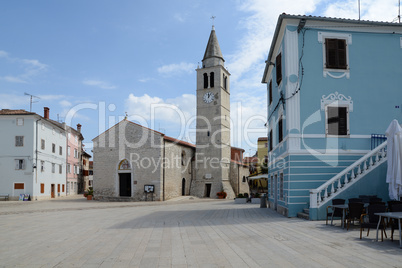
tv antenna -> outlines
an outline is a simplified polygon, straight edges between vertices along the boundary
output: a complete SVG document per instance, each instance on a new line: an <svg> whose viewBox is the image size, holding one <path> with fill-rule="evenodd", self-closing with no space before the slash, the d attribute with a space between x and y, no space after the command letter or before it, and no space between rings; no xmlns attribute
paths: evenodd
<svg viewBox="0 0 402 268"><path fill-rule="evenodd" d="M32 103L35 103L39 101L35 101L33 98L41 99L40 98L40 97L35 96L31 94L25 92L24 95L30 96L30 112L32 112Z"/></svg>

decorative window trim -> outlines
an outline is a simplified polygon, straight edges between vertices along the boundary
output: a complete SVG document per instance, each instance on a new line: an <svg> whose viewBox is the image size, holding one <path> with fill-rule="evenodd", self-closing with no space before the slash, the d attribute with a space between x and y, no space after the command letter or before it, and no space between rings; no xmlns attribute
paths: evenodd
<svg viewBox="0 0 402 268"><path fill-rule="evenodd" d="M347 97L344 95L337 92L333 93L332 93L327 96L323 95L321 101L321 111L324 111L326 106L331 104L335 104L331 106L336 106L336 105L341 107L344 106L348 106L349 110L349 112L353 112L353 102L351 96Z"/></svg>
<svg viewBox="0 0 402 268"><path fill-rule="evenodd" d="M345 77L348 79L350 78L349 52L349 47L352 43L352 34L339 33L327 32L318 32L318 42L322 44L323 56L323 76L325 77L329 76L333 78L338 79ZM333 39L344 39L346 42L346 57L347 69L334 69L326 68L326 52L325 39L328 39L326 38ZM335 74L331 74L333 73L337 73L337 75Z"/></svg>

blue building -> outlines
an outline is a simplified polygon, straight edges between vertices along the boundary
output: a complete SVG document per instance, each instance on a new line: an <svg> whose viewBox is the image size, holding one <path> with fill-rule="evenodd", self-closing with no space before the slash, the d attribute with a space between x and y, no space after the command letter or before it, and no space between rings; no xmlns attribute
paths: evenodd
<svg viewBox="0 0 402 268"><path fill-rule="evenodd" d="M388 200L388 186L385 182L386 170L386 143L382 136L375 136L371 134L383 134L393 119L402 120L402 91L399 87L402 83L402 24L392 23L281 14L279 18L267 59L262 82L267 84L268 96L268 156L269 160L268 187L269 204L271 208L288 217L293 217L305 209L310 208L310 219L322 219L325 215L325 209L334 197L346 199L360 195L375 195Z"/></svg>

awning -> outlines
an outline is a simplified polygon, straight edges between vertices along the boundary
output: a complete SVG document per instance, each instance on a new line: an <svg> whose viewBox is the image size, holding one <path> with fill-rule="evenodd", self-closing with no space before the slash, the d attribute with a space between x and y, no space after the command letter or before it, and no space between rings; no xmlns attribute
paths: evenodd
<svg viewBox="0 0 402 268"><path fill-rule="evenodd" d="M268 174L259 174L261 175L251 176L253 177L248 177L249 180L261 179L265 178L268 179Z"/></svg>

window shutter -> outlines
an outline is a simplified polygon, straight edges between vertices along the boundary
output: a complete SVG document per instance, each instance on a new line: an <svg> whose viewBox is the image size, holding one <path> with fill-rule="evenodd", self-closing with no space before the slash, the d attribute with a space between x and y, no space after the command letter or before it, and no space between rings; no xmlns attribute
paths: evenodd
<svg viewBox="0 0 402 268"><path fill-rule="evenodd" d="M346 53L346 40L342 39L325 39L326 57L326 68L339 69L345 69L347 68Z"/></svg>
<svg viewBox="0 0 402 268"><path fill-rule="evenodd" d="M339 122L338 135L346 135L348 134L347 127L347 108L345 107L339 107Z"/></svg>
<svg viewBox="0 0 402 268"><path fill-rule="evenodd" d="M25 170L25 160L24 159L20 160L22 161L22 170Z"/></svg>
<svg viewBox="0 0 402 268"><path fill-rule="evenodd" d="M15 159L15 169L18 170L19 168L19 160L17 159Z"/></svg>
<svg viewBox="0 0 402 268"><path fill-rule="evenodd" d="M327 114L328 112L328 123L327 121L328 127L328 133L326 134L333 135L338 135L338 107L328 107L327 110L328 108Z"/></svg>
<svg viewBox="0 0 402 268"><path fill-rule="evenodd" d="M276 60L276 79L277 85L279 85L282 79L282 75L281 58L281 53L277 55Z"/></svg>

